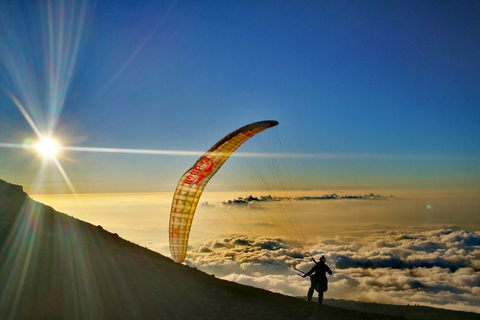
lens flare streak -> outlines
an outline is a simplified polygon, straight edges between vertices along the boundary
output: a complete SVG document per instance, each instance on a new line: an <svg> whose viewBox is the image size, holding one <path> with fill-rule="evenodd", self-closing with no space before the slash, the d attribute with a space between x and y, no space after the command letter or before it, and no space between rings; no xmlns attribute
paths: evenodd
<svg viewBox="0 0 480 320"><path fill-rule="evenodd" d="M53 157L54 162L57 168L61 174L67 184L69 188L73 194L77 194L77 193L74 187L67 174L60 163L56 157Z"/></svg>
<svg viewBox="0 0 480 320"><path fill-rule="evenodd" d="M43 135L33 120L30 116L27 111L16 97L12 93L8 92L7 92L15 104L27 121L39 139L43 139Z"/></svg>

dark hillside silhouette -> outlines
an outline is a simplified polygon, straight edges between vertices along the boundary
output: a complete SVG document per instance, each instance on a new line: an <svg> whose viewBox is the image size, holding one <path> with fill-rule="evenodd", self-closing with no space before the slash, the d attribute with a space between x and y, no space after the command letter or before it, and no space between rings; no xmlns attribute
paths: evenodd
<svg viewBox="0 0 480 320"><path fill-rule="evenodd" d="M11 185L0 179L0 319L247 319L396 319L388 316L348 310L326 305L320 306L316 303L218 279L190 267L175 263L170 259L120 238L98 226L83 222L30 199L21 186Z"/></svg>

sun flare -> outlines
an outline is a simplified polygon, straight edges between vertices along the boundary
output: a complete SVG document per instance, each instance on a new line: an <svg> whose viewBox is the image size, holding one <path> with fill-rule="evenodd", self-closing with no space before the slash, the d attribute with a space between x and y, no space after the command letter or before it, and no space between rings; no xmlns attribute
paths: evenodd
<svg viewBox="0 0 480 320"><path fill-rule="evenodd" d="M58 151L58 146L56 142L54 140L50 139L43 139L36 145L36 149L45 157L54 158Z"/></svg>

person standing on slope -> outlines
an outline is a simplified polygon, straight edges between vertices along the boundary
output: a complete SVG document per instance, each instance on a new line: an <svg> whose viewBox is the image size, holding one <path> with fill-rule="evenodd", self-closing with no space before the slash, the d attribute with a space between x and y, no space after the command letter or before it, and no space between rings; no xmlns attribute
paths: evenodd
<svg viewBox="0 0 480 320"><path fill-rule="evenodd" d="M308 291L307 296L307 301L311 301L313 294L314 290L318 290L318 300L321 305L323 302L323 295L328 289L328 281L326 275L327 271L332 276L332 271L325 263L326 260L324 256L321 256L320 261L308 272L303 275L304 278L310 275L311 279L311 285Z"/></svg>

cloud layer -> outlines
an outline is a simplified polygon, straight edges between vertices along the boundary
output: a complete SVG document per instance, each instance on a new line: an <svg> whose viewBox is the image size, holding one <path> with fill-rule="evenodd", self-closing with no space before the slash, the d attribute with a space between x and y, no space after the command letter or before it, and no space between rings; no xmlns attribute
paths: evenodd
<svg viewBox="0 0 480 320"><path fill-rule="evenodd" d="M328 264L334 272L333 276L329 276L329 290L325 297L395 304L414 304L468 311L480 312L480 232L442 230L422 232L409 232L391 231L377 232L364 238L348 237L322 238L314 243L303 243L277 238L255 238L236 235L207 243L190 250L187 263L221 278L294 296L304 296L309 286L309 280L298 276L291 266L307 272L313 265L310 254L317 258L321 255L325 255Z"/></svg>
<svg viewBox="0 0 480 320"><path fill-rule="evenodd" d="M393 195L385 196L371 193L362 195L339 195L335 193L331 193L320 196L303 196L289 197L275 196L269 195L256 197L251 195L247 197L239 197L235 199L231 200L223 201L222 204L230 206L235 205L248 205L252 203L259 202L286 201L326 200L352 199L371 200L380 200L393 198Z"/></svg>

